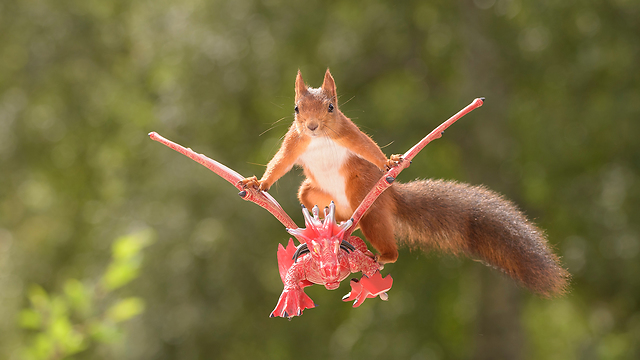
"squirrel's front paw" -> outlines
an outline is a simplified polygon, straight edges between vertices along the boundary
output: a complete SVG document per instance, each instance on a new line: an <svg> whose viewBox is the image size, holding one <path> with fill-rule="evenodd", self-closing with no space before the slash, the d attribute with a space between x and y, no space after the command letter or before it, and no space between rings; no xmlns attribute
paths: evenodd
<svg viewBox="0 0 640 360"><path fill-rule="evenodd" d="M270 188L270 185L266 182L264 181L260 181L259 190L267 192Z"/></svg>
<svg viewBox="0 0 640 360"><path fill-rule="evenodd" d="M400 165L404 159L403 159L402 155L398 154L394 154L393 156L392 154L385 165L386 169L389 170L392 168Z"/></svg>
<svg viewBox="0 0 640 360"><path fill-rule="evenodd" d="M267 191L269 190L270 186L266 181L262 180L258 180L256 176L255 176L243 179L238 182L240 184L245 188L252 188L256 190Z"/></svg>
<svg viewBox="0 0 640 360"><path fill-rule="evenodd" d="M256 176L252 176L254 177L250 177L240 180L238 183L242 185L245 188L249 188L260 189L261 185L262 185L260 180L258 180Z"/></svg>

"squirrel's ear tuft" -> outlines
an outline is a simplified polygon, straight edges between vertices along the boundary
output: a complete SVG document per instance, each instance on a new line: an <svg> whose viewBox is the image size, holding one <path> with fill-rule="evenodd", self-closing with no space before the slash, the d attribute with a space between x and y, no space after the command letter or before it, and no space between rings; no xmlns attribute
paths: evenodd
<svg viewBox="0 0 640 360"><path fill-rule="evenodd" d="M325 74L324 81L321 88L323 92L324 92L330 97L332 102L333 102L335 107L337 107L337 95L335 82L329 70L330 69L327 69Z"/></svg>
<svg viewBox="0 0 640 360"><path fill-rule="evenodd" d="M303 79L302 78L301 72L299 69L298 71L295 84L295 94L296 102L298 101L297 100L308 92L307 86L305 84Z"/></svg>

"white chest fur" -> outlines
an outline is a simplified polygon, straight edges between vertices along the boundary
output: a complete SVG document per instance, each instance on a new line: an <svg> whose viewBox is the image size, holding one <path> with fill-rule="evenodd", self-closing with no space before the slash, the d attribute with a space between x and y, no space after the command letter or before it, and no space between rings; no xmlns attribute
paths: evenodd
<svg viewBox="0 0 640 360"><path fill-rule="evenodd" d="M349 203L346 196L345 181L344 177L339 172L345 162L353 153L348 149L339 145L327 137L317 137L312 139L305 152L299 157L298 161L306 170L312 174L318 185L323 190L332 196L334 201L339 205L349 207Z"/></svg>

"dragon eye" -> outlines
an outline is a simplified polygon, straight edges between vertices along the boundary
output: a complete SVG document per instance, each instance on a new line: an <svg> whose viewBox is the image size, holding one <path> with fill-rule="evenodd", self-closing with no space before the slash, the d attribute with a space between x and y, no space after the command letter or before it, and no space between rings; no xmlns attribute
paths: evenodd
<svg viewBox="0 0 640 360"><path fill-rule="evenodd" d="M328 107L328 112L333 112L334 108L333 104L330 103Z"/></svg>
<svg viewBox="0 0 640 360"><path fill-rule="evenodd" d="M297 115L298 113L299 115L299 109L297 105L294 107L294 110Z"/></svg>

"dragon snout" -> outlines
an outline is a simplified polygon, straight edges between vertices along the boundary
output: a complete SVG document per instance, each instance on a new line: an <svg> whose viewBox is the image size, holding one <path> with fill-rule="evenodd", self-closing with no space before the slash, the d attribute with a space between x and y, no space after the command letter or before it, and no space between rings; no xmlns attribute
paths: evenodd
<svg viewBox="0 0 640 360"><path fill-rule="evenodd" d="M336 282L332 282L328 283L325 284L325 288L328 290L334 290L338 288L340 284L337 280Z"/></svg>
<svg viewBox="0 0 640 360"><path fill-rule="evenodd" d="M334 283L334 282L339 283L339 276L340 272L339 265L337 264L321 264L320 269L320 273L322 277L325 282L325 284Z"/></svg>

